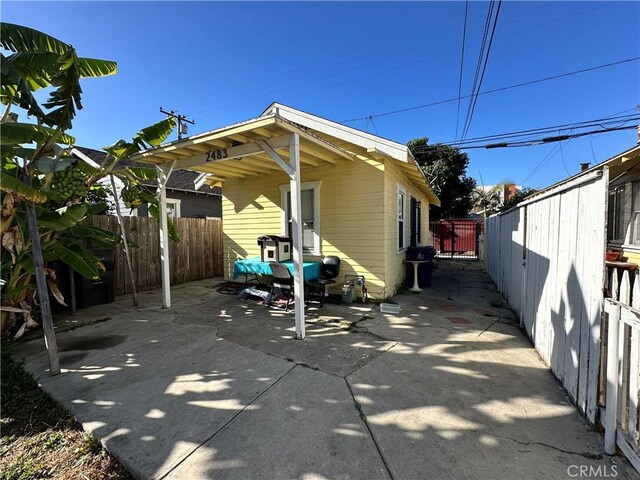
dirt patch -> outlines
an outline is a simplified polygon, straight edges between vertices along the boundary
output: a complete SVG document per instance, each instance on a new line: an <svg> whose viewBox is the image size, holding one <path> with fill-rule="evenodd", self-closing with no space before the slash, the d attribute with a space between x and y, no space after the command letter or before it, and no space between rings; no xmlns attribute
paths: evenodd
<svg viewBox="0 0 640 480"><path fill-rule="evenodd" d="M95 438L85 432L71 414L62 408L42 391L31 377L8 355L6 346L2 344L1 387L2 391L0 423L2 432L0 440L0 478L8 480L24 480L54 478L60 479L132 479L131 475L107 452Z"/></svg>

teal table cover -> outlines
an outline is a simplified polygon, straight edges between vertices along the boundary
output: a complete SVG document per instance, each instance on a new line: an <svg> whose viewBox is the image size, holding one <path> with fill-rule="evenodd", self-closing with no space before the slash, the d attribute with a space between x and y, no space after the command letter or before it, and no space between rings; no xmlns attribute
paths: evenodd
<svg viewBox="0 0 640 480"><path fill-rule="evenodd" d="M236 261L233 268L233 278L234 280L241 276L256 274L259 275L271 275L270 262L262 262L260 257L251 257L246 259ZM304 281L307 282L321 278L321 262L303 262ZM279 262L287 266L292 275L294 272L294 266L292 260Z"/></svg>

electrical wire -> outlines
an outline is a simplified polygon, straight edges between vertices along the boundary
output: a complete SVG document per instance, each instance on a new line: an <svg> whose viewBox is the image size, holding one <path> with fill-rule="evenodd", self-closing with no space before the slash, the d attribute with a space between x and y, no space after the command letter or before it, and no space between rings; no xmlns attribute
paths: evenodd
<svg viewBox="0 0 640 480"><path fill-rule="evenodd" d="M463 27L463 32L461 53L460 70L459 75L458 98L457 112L456 123L456 131L455 135L457 139L458 133L460 112L462 89L463 72L464 62L467 23L468 11L469 0L465 0L465 7Z"/></svg>
<svg viewBox="0 0 640 480"><path fill-rule="evenodd" d="M291 89L317 82L330 77L334 77L350 71L360 69L366 66L374 64L379 64L381 60L396 58L400 55L404 55L412 51L418 50L430 44L437 43L454 38L459 38L459 35L454 36L430 42L421 46L399 52L395 52L386 57L376 57L373 61L351 67L344 70L336 71L323 76L314 75L312 79L304 82L295 84L281 89L274 92L265 93L252 97L223 104L218 103L215 107L205 109L196 113L202 113L216 109L220 110L229 107L241 104L243 105L253 103L258 99L273 100L275 94L282 92L287 94L286 100L289 101L294 98L308 95L309 92L304 92L297 94L290 94ZM346 81L314 89L314 92L335 88L371 77L393 72L397 73L398 69L404 68L445 56L458 53L460 49L456 49L441 54L430 57L424 57L419 60L384 70L378 70L373 73L352 78ZM516 35L520 35L524 32L561 21L599 9L607 7L609 4L603 4L596 7L568 15L505 35L497 38L505 38ZM542 5L529 10L512 15L507 18L513 18L527 14L533 11L548 7L560 2L555 2ZM366 120L369 116L365 116L359 120ZM282 81L277 83L281 85Z"/></svg>
<svg viewBox="0 0 640 480"><path fill-rule="evenodd" d="M490 94L521 87L576 75L640 60L640 56L609 63L556 75L519 83L478 93L478 96ZM439 105L457 101L459 98L464 99L471 98L472 95L452 98L414 106L363 117L359 117L341 121L341 123L347 123L392 115L405 112Z"/></svg>
<svg viewBox="0 0 640 480"><path fill-rule="evenodd" d="M606 129L603 125L615 123L625 123L636 120L640 120L640 114L627 114L608 117L591 120L551 126L517 131L499 134L490 135L468 139L463 144L470 144L496 140L506 139L534 134L538 134L570 129L585 128L596 126L600 126ZM437 142L444 145L458 145L460 142L455 141Z"/></svg>
<svg viewBox="0 0 640 480"><path fill-rule="evenodd" d="M625 130L636 129L638 126L632 125L633 126L628 126L609 128L567 135L563 135L554 137L538 138L530 139L511 143L507 142L499 144L491 144L480 146L464 146L459 149L477 149L482 148L486 149L501 148L525 147L557 142L590 135Z"/></svg>
<svg viewBox="0 0 640 480"><path fill-rule="evenodd" d="M490 6L486 25L485 26L485 34L483 40L483 45L478 59L479 61L478 66L482 61L482 66L481 70L477 70L476 74L480 73L477 84L477 88L471 92L475 94L470 101L468 113L465 125L463 129L461 140L463 141L467 135L471 125L477 102L478 93L480 92L486 71L497 24L502 3L502 0L498 0L498 4L495 15L493 15L493 10L495 2L492 2ZM484 45L491 22L493 22L493 26L491 28L491 34L486 49L486 54L484 51ZM484 54L484 59L481 57Z"/></svg>

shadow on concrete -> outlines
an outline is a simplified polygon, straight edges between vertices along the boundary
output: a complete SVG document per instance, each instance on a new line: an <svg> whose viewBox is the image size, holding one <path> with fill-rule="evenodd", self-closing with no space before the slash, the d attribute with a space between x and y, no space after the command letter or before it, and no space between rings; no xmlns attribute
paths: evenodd
<svg viewBox="0 0 640 480"><path fill-rule="evenodd" d="M71 410L135 475L144 478L391 478L566 478L570 465L588 465L618 471L618 479L626 476L620 460L602 456L601 439L584 421L517 325L510 310L497 306L501 298L476 264L442 262L431 288L418 295L402 294L395 297L402 306L401 315L382 315L378 309L329 305L307 324L307 340L295 340L292 316L216 293L205 280L174 288L175 307L168 312L151 306L157 292L145 294L143 310L124 309L111 320L60 335L59 341L66 354L78 354L69 347L100 335L125 335L125 342L88 352L84 358L62 357L64 374L49 378L41 345L24 345L20 351L27 356L27 368L41 379L42 387Z"/></svg>

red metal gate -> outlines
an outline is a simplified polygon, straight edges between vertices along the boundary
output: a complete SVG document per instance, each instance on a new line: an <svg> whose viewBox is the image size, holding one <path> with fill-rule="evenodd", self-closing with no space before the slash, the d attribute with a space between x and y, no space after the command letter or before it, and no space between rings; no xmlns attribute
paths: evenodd
<svg viewBox="0 0 640 480"><path fill-rule="evenodd" d="M450 220L442 220L430 223L430 228L433 238L434 247L439 257L443 258L478 258L479 248L479 238L484 232L484 221L481 219L454 219Z"/></svg>

